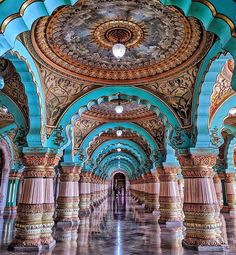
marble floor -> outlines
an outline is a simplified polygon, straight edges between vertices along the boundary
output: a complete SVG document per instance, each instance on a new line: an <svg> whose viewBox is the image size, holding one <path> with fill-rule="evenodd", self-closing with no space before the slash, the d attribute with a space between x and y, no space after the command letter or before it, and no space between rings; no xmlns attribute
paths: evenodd
<svg viewBox="0 0 236 255"><path fill-rule="evenodd" d="M228 214L223 215L225 222L225 233L230 249L226 252L200 252L187 250L182 247L182 241L184 232L182 227L172 227L167 228L163 225L158 224L156 215L145 212L142 206L137 204L129 199L121 198L114 200L106 200L97 208L93 212L90 217L81 217L79 226L75 226L59 227L54 229L54 236L57 241L55 248L49 252L41 252L41 254L73 255L77 254L88 255L128 255L135 254L152 255L156 254L191 255L198 254L207 255L236 254L236 218L230 218ZM13 237L14 219L0 219L0 255L11 254L28 254L26 253L15 253L7 251L7 247Z"/></svg>

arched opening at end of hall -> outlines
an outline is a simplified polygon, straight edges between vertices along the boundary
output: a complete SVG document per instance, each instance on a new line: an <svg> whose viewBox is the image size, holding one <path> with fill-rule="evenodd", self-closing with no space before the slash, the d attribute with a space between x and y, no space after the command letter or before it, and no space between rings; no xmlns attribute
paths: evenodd
<svg viewBox="0 0 236 255"><path fill-rule="evenodd" d="M8 178L9 172L7 159L8 159L6 154L5 156L5 152L1 149L0 150L0 215L3 215L7 200L7 196L9 195L7 189L8 191Z"/></svg>
<svg viewBox="0 0 236 255"><path fill-rule="evenodd" d="M113 194L114 198L125 198L126 194L126 176L122 173L119 172L115 174L113 178Z"/></svg>

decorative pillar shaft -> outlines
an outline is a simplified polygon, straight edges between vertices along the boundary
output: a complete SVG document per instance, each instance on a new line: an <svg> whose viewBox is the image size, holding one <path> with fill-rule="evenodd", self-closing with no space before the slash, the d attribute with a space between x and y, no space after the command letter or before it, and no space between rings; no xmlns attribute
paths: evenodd
<svg viewBox="0 0 236 255"><path fill-rule="evenodd" d="M15 250L39 251L43 248L47 249L56 244L51 234L52 232L51 228L54 224L53 218L54 208L53 180L54 174L54 166L58 163L60 156L50 151L46 148L24 148L24 155L22 161L25 167L23 174L24 179L21 196L17 210L17 217L15 227L16 228L15 237L10 247Z"/></svg>
<svg viewBox="0 0 236 255"><path fill-rule="evenodd" d="M235 173L225 173L225 178L226 196L227 198L228 210L230 214L236 214L236 190L235 184L236 186L235 179Z"/></svg>
<svg viewBox="0 0 236 255"><path fill-rule="evenodd" d="M8 192L7 200L5 209L4 213L7 217L8 216L16 215L17 203L17 199L19 187L19 181L21 177L22 173L12 172L9 175Z"/></svg>
<svg viewBox="0 0 236 255"><path fill-rule="evenodd" d="M224 208L223 207L223 198L222 187L221 180L218 175L219 174L215 174L213 179L214 181L214 185L216 193L217 199L220 209Z"/></svg>
<svg viewBox="0 0 236 255"><path fill-rule="evenodd" d="M221 234L221 230L220 229L222 224L219 215L219 207L214 186L213 179L214 173L212 168L215 164L216 160L216 155L212 152L200 150L199 151L195 149L192 154L184 154L178 156L180 164L182 168L182 174L184 178L184 206L183 206L185 217L184 224L186 228L186 235L183 241L183 243L186 247L202 251L207 250L207 251L214 250L225 250L225 244Z"/></svg>
<svg viewBox="0 0 236 255"><path fill-rule="evenodd" d="M80 201L79 206L80 204L80 215L83 215L90 214L91 211L90 210L91 192L91 173L89 172L82 172L80 178L79 185Z"/></svg>
<svg viewBox="0 0 236 255"><path fill-rule="evenodd" d="M59 192L57 200L56 219L56 221L63 222L68 222L72 223L72 221L78 222L79 220L79 183L80 168L75 165L71 165L63 164L62 162L62 165L60 169L60 177Z"/></svg>
<svg viewBox="0 0 236 255"><path fill-rule="evenodd" d="M145 186L145 206L146 210L150 212L157 211L159 210L159 197L160 185L157 173L149 173L145 175L145 181L146 179Z"/></svg>
<svg viewBox="0 0 236 255"><path fill-rule="evenodd" d="M159 167L158 170L160 181L160 194L159 198L160 208L160 216L159 223L179 222L183 220L182 213L181 201L178 184L178 179L177 175L179 170L179 167L168 165L167 164L163 167Z"/></svg>

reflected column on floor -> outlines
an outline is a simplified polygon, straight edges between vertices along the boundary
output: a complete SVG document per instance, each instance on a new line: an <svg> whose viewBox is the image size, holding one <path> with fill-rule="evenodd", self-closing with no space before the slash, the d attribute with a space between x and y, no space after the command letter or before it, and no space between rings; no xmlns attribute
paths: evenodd
<svg viewBox="0 0 236 255"><path fill-rule="evenodd" d="M181 223L183 220L182 208L181 203L181 199L179 191L178 183L178 179L177 175L180 170L178 166L166 163L164 163L162 168L161 165L158 169L158 171L160 178L160 194L159 198L160 208L160 217L159 222L162 223L166 223L167 225L171 223Z"/></svg>
<svg viewBox="0 0 236 255"><path fill-rule="evenodd" d="M184 224L186 228L186 235L183 241L183 243L186 247L194 249L211 251L212 250L223 250L226 248L225 243L222 237L221 228L222 223L219 217L219 207L214 186L213 179L214 173L212 168L215 164L216 160L216 155L214 150L207 149L206 150L193 148L190 152L186 151L178 151L178 157L182 170L182 174L184 178L184 209L185 219Z"/></svg>
<svg viewBox="0 0 236 255"><path fill-rule="evenodd" d="M17 217L15 226L16 230L15 237L9 248L16 250L39 251L43 248L47 249L56 244L51 234L52 232L51 228L54 224L53 218L54 208L53 180L54 174L54 166L57 165L61 155L56 153L56 150L51 150L47 148L24 148L22 161L25 167L23 174L24 180L20 201L17 210Z"/></svg>

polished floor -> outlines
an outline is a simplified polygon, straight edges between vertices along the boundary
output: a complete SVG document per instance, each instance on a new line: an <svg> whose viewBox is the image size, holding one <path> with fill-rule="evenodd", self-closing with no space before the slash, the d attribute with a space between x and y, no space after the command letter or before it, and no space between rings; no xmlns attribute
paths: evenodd
<svg viewBox="0 0 236 255"><path fill-rule="evenodd" d="M236 254L236 219L230 217L226 214L224 215L225 223L225 233L230 249L226 252L199 252L184 249L181 244L184 232L182 227L175 227L167 228L163 225L159 225L156 216L149 213L145 213L143 207L127 199L121 197L114 200L106 200L97 208L93 212L91 216L81 218L79 226L62 227L54 229L54 236L57 241L57 245L52 251L40 254L75 255L75 254L90 255L129 255L133 254L152 255L156 254L191 255L198 254L207 255ZM1 227L0 232L1 243L0 248L0 254L28 254L26 253L15 253L7 251L7 247L13 237L14 220L5 219L1 219L0 224Z"/></svg>

